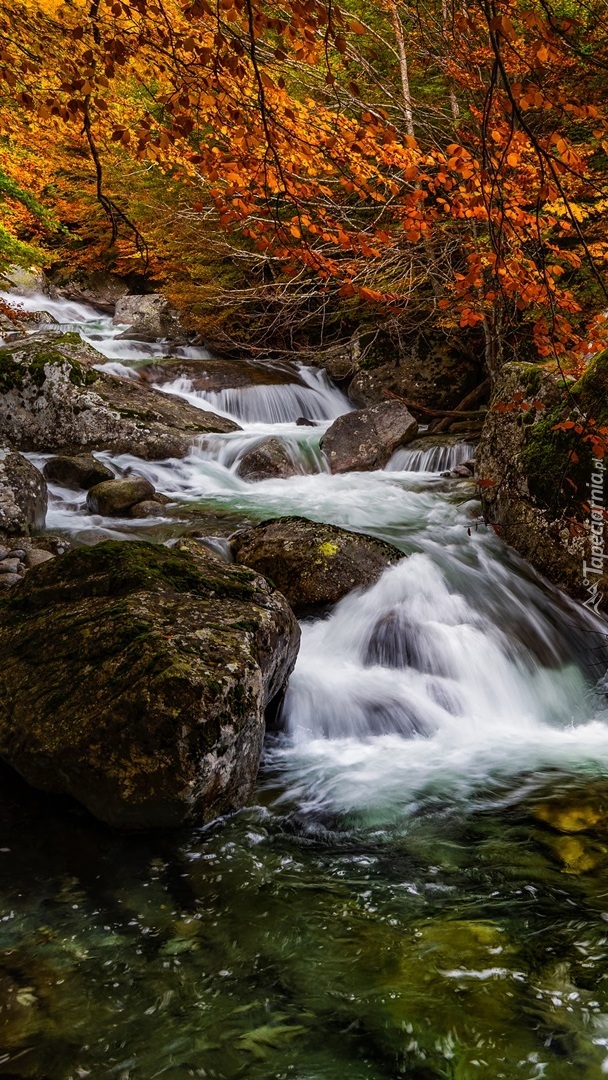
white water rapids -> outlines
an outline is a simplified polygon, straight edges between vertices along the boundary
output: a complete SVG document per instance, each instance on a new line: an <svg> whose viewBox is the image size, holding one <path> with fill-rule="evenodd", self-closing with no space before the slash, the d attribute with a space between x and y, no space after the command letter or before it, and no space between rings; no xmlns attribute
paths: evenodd
<svg viewBox="0 0 608 1080"><path fill-rule="evenodd" d="M244 430L201 439L185 460L148 463L131 456L97 455L119 474L128 471L147 477L177 505L150 522L104 520L85 513L83 496L52 486L47 528L87 540L87 534L144 538L168 521L188 526L203 511L233 514L250 521L292 513L372 534L398 545L409 557L387 571L373 588L347 596L327 618L304 623L300 654L285 701L287 732L268 753L287 781L289 796L303 809L353 816L372 824L390 822L430 800L495 798L532 786L550 771L598 776L607 773L608 743L604 697L594 686L605 672L605 624L544 584L481 523L472 484L441 478L440 473L472 455L468 444L397 453L384 471L331 476L319 448L319 438L333 418L351 406L321 372L299 367L295 383L223 390L210 394L194 390L189 379L177 379L161 388L198 406L232 416ZM121 329L85 305L52 301L40 296L21 300L29 311L45 309L101 352L100 367L128 378L144 360L168 354L166 345L117 340ZM270 434L284 440L301 474L288 479L249 483L235 472L242 454ZM179 348L171 355L207 359L205 350ZM313 428L295 425L302 414L318 422Z"/></svg>

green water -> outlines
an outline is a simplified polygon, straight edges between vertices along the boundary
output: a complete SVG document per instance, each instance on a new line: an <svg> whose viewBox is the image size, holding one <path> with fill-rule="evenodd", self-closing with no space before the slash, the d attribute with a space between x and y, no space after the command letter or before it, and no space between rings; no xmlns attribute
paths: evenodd
<svg viewBox="0 0 608 1080"><path fill-rule="evenodd" d="M608 1049L608 844L592 833L562 834L536 818L534 811L543 793L476 808L433 803L387 830L351 827L328 816L302 815L289 800L276 804L282 780L265 769L263 802L207 830L148 838L119 836L97 826L80 809L33 795L4 773L0 803L0 1076L47 1080L115 1077L124 1080L180 1079L189 1077L348 1078L372 1080L403 1075L418 1080L481 1077L601 1078ZM591 791L553 773L545 781L553 797L589 800ZM608 788L597 781L590 787L595 806L608 806Z"/></svg>

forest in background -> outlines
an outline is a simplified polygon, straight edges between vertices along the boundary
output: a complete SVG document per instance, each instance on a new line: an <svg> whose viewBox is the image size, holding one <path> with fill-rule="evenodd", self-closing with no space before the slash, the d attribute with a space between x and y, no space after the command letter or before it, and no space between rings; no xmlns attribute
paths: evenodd
<svg viewBox="0 0 608 1080"><path fill-rule="evenodd" d="M469 342L495 374L509 358L541 360L576 373L587 355L606 344L608 161L608 36L604 4L524 0L350 0L338 6L330 0L185 0L73 0L69 3L6 1L0 15L0 266L39 264L60 273L111 268L141 288L162 288L189 326L217 348L263 355L345 343L362 330L400 341L425 327Z"/></svg>

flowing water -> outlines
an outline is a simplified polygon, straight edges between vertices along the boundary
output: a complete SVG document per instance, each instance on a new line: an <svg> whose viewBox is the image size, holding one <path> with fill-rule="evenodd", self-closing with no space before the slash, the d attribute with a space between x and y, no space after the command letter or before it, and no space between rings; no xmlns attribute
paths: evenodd
<svg viewBox="0 0 608 1080"><path fill-rule="evenodd" d="M389 539L408 555L369 589L348 595L327 617L303 624L302 646L285 702L286 733L268 740L254 804L209 828L151 837L120 836L98 826L79 808L37 797L6 772L0 792L0 1076L41 1080L235 1078L470 1080L474 1078L600 1078L608 1074L608 729L605 626L545 584L482 523L472 484L439 475L472 454L468 445L398 452L385 471L331 476L324 463L318 440L332 418L350 406L320 373L299 368L292 384L221 392L212 401L183 379L162 388L237 418L243 431L201 439L185 460L156 463L99 454L118 473L146 474L172 501L154 521L109 520L87 515L80 495L53 487L47 526L83 544L105 535L166 540L198 525L224 538L242 522L295 513ZM29 299L33 311L45 304L60 322L75 325L124 378L167 346L119 341L108 319L83 306ZM269 434L283 439L300 473L291 479L248 483L236 473L243 453ZM311 428L294 423L303 414L318 422Z"/></svg>

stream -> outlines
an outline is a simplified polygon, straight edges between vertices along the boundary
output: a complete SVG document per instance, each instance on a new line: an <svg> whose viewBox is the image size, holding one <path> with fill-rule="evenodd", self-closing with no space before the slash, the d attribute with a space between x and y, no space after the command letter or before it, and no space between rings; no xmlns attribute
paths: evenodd
<svg viewBox="0 0 608 1080"><path fill-rule="evenodd" d="M242 431L202 437L186 459L148 463L129 455L96 454L117 473L143 474L172 501L154 519L106 519L86 513L84 495L51 484L47 528L79 545L109 537L167 542L203 526L219 551L236 527L274 516L296 514L387 539L408 555L369 589L349 594L326 618L304 621L300 655L285 698L285 733L268 737L255 801L243 811L208 827L152 836L125 836L98 825L74 803L48 801L5 770L0 775L0 1077L40 1080L185 1080L190 1077L319 1080L464 1080L598 1078L608 1075L608 714L605 624L550 587L483 523L473 484L440 475L473 453L465 443L396 452L384 471L330 475L319 447L320 435L350 403L322 372L299 365L292 382L202 393L183 377L160 388L236 420ZM121 340L110 318L80 304L19 297L29 311L45 310L100 351L100 367L126 379L169 347ZM249 484L236 473L241 456L269 434L284 439L299 475ZM203 349L180 348L170 355L205 360ZM29 454L40 468L46 457Z"/></svg>

